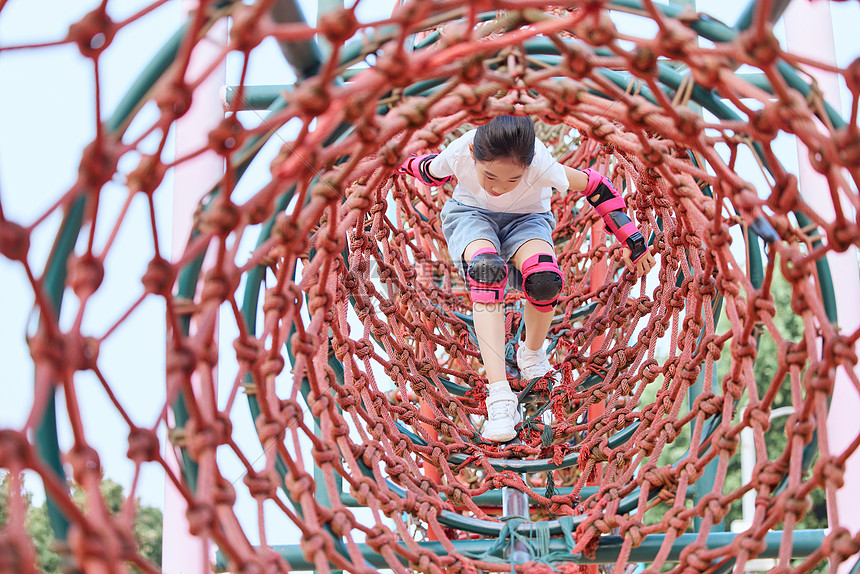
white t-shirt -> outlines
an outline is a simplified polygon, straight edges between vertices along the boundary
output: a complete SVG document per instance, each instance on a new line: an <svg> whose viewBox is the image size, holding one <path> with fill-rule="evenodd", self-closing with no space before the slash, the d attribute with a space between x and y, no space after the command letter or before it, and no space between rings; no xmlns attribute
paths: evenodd
<svg viewBox="0 0 860 574"><path fill-rule="evenodd" d="M534 159L526 169L522 178L513 190L500 196L492 196L479 185L475 161L469 147L475 136L476 130L471 130L449 144L430 164L430 172L439 179L453 174L458 179L452 198L465 205L501 212L514 213L542 213L551 211L550 201L552 189L567 190L569 186L564 167L553 158L543 143L536 138Z"/></svg>

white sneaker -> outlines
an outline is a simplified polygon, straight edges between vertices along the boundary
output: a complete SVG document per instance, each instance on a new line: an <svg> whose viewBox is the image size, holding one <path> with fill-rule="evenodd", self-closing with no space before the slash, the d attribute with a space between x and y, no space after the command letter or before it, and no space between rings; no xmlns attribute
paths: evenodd
<svg viewBox="0 0 860 574"><path fill-rule="evenodd" d="M529 380L542 377L548 373L552 368L542 347L537 353L526 349L525 345L521 344L517 351L517 363L522 380Z"/></svg>
<svg viewBox="0 0 860 574"><path fill-rule="evenodd" d="M507 442L518 436L514 427L522 421L518 408L517 395L511 391L497 391L489 394L486 400L486 407L489 414L481 436L486 440L496 442Z"/></svg>

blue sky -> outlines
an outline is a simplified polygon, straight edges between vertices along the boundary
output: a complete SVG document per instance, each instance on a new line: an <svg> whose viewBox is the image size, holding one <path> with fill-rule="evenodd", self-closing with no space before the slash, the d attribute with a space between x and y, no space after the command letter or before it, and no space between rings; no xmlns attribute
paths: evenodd
<svg viewBox="0 0 860 574"><path fill-rule="evenodd" d="M94 137L94 86L92 65L71 45L24 51L0 51L0 76L5 82L0 94L0 198L6 218L27 226L47 211L75 181L82 148ZM164 403L164 361L163 306L152 297L110 336L101 350L99 364L123 405L132 405L135 423L150 427ZM0 428L20 428L26 420L32 399L33 369L24 337L32 325L33 295L21 267L0 257L0 356L3 396L0 406ZM84 330L99 337L140 294L140 278L153 252L145 206L139 198L133 204L108 259L105 282L85 314ZM182 16L179 2L171 1L119 33L99 64L104 116L114 109L125 91L160 46L179 26ZM97 5L97 1L35 0L9 0L0 12L0 47L64 38L69 25ZM89 439L101 454L107 476L127 486L131 483L133 466L125 459L127 427L118 416L94 377L83 372L76 379ZM856 33L860 26L860 5L855 2L832 2L838 64L845 66L860 54ZM252 84L290 83L294 79L273 42L267 41L255 55L248 80ZM31 239L30 264L37 273L43 268L60 219L56 211L38 226ZM260 451L246 407L241 402L234 410L238 439L252 460ZM253 165L237 193L251 193L267 179L269 162L279 146L270 144ZM155 194L159 213L161 248L170 253L171 179ZM147 505L162 506L163 488L159 473L147 468L137 494ZM735 21L743 2L710 0L699 3L698 9L730 24ZM121 180L107 185L101 197L105 223L116 217L125 198ZM388 15L394 0L364 0L359 16L367 21ZM109 15L120 21L150 3L137 0L109 1ZM77 312L71 297L64 306L61 324L67 329ZM228 61L228 83L235 83L240 68L237 58ZM229 350L234 329L224 320L221 343ZM97 226L97 244L103 244L110 231L110 224ZM145 111L130 130L139 131L153 117ZM221 379L229 384L234 377L230 364L222 365ZM303 2L309 20L316 18L315 3ZM63 443L68 446L68 425L61 422ZM30 481L29 486L40 496L38 482ZM226 469L235 468L239 479L241 470L225 460ZM129 170L134 157L120 167Z"/></svg>

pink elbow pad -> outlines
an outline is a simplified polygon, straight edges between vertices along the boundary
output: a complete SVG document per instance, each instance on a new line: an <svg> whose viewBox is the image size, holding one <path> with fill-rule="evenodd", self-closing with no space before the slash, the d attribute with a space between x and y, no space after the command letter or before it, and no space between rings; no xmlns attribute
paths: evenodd
<svg viewBox="0 0 860 574"><path fill-rule="evenodd" d="M614 187L608 178L596 171L590 168L582 170L588 177L588 183L583 193L586 197L587 201L593 206L601 217L605 216L609 213L616 210L623 209L627 206L622 197Z"/></svg>
<svg viewBox="0 0 860 574"><path fill-rule="evenodd" d="M428 154L419 156L413 155L408 158L401 167L397 169L397 173L414 176L428 185L439 186L451 180L451 175L444 178L437 178L430 173L429 166L430 162L439 154Z"/></svg>

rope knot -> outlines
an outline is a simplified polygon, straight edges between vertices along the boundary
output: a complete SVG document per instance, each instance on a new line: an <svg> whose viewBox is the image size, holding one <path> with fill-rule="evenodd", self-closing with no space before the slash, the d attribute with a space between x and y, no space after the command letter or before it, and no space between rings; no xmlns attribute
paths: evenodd
<svg viewBox="0 0 860 574"><path fill-rule="evenodd" d="M372 549L380 554L383 548L389 548L394 545L395 541L394 537L390 530L382 525L375 525L366 536L366 542Z"/></svg>
<svg viewBox="0 0 860 574"><path fill-rule="evenodd" d="M358 479L358 486L352 486L350 490L351 493L362 506L368 506L368 495L372 494L374 498L377 496L378 490L376 483L371 479L367 477L362 477Z"/></svg>
<svg viewBox="0 0 860 574"><path fill-rule="evenodd" d="M230 39L230 47L235 50L247 54L259 45L265 37L264 32L264 28L260 26L258 21L259 17L257 8L250 6L244 6L240 4L236 9L232 10L231 17L232 20L229 33Z"/></svg>
<svg viewBox="0 0 860 574"><path fill-rule="evenodd" d="M111 542L109 532L91 527L87 528L77 524L72 524L67 535L68 545L74 560L77 564L99 564L105 571L109 571L107 564L119 558L116 548ZM32 571L32 565L28 565L30 569L25 568L22 572Z"/></svg>
<svg viewBox="0 0 860 574"><path fill-rule="evenodd" d="M834 335L827 338L822 351L822 357L825 362L830 365L844 365L850 370L848 365L853 366L857 364L858 360L857 354L854 350L854 344L851 343L849 338L843 335Z"/></svg>
<svg viewBox="0 0 860 574"><path fill-rule="evenodd" d="M674 491L677 487L677 475L674 468L668 466L657 468L650 468L643 473L642 478L653 486L671 491Z"/></svg>
<svg viewBox="0 0 860 574"><path fill-rule="evenodd" d="M830 558L832 564L838 564L844 561L849 557L855 555L860 550L860 546L853 538L849 530L841 526L834 529L822 542L821 548L824 554Z"/></svg>
<svg viewBox="0 0 860 574"><path fill-rule="evenodd" d="M738 35L735 41L742 60L744 60L751 65L765 67L772 65L781 55L781 49L779 41L773 33L772 26L766 25L762 31L752 28L745 31Z"/></svg>
<svg viewBox="0 0 860 574"><path fill-rule="evenodd" d="M351 513L345 509L335 509L330 517L329 524L334 535L340 537L344 536L352 530L355 524Z"/></svg>
<svg viewBox="0 0 860 574"><path fill-rule="evenodd" d="M101 471L100 459L97 451L87 444L76 442L74 446L68 454L68 460L72 467L75 480L78 484L85 485L88 478L94 476L100 481L102 470Z"/></svg>
<svg viewBox="0 0 860 574"><path fill-rule="evenodd" d="M641 521L633 518L629 518L619 517L619 533L622 539L630 539L633 547L637 547L641 545L645 538L645 536L642 532L644 525Z"/></svg>
<svg viewBox="0 0 860 574"><path fill-rule="evenodd" d="M227 156L238 148L243 142L247 133L243 128L234 114L224 118L214 129L209 132L208 141L210 149L223 156ZM219 217L226 218L218 223L229 222L235 222L234 225L239 222L240 217L235 205L228 201L220 202L224 205L232 205L235 212L234 214L224 214Z"/></svg>
<svg viewBox="0 0 860 574"><path fill-rule="evenodd" d="M642 377L648 382L653 382L658 377L661 372L660 364L654 359L649 359L643 363L641 369Z"/></svg>
<svg viewBox="0 0 860 574"><path fill-rule="evenodd" d="M343 7L337 7L320 15L318 19L317 30L321 34L333 45L340 45L353 36L358 28L359 24L354 14L354 10Z"/></svg>
<svg viewBox="0 0 860 574"><path fill-rule="evenodd" d="M757 490L761 490L766 487L771 493L778 486L788 471L788 464L780 459L776 461L767 461L758 463L754 469L752 480L753 487Z"/></svg>
<svg viewBox="0 0 860 574"><path fill-rule="evenodd" d="M328 84L324 79L316 77L311 77L303 80L301 84L294 89L291 100L299 108L302 115L309 117L317 117L323 114L327 110L331 103L331 97ZM309 169L314 169L310 166L305 166Z"/></svg>
<svg viewBox="0 0 860 574"><path fill-rule="evenodd" d="M0 429L0 468L10 469L22 467L25 468L31 467L33 462L31 456L30 444L26 433L13 430L4 429Z"/></svg>
<svg viewBox="0 0 860 574"><path fill-rule="evenodd" d="M160 91L156 97L156 102L163 116L178 118L184 115L190 108L193 96L191 86L180 80L175 79L166 85L162 91Z"/></svg>
<svg viewBox="0 0 860 574"><path fill-rule="evenodd" d="M744 411L743 420L744 425L753 428L758 428L765 432L770 428L770 410L761 403L750 403Z"/></svg>
<svg viewBox="0 0 860 574"><path fill-rule="evenodd" d="M216 505L222 505L232 508L236 501L236 493L232 484L224 478L219 478L213 490L213 499Z"/></svg>
<svg viewBox="0 0 860 574"><path fill-rule="evenodd" d="M803 487L796 488L787 488L780 496L784 502L784 511L786 515L792 515L796 521L801 521L813 504L810 497L802 491Z"/></svg>
<svg viewBox="0 0 860 574"><path fill-rule="evenodd" d="M274 351L270 351L267 355L263 363L261 370L264 377L268 379L275 377L282 372L285 366L285 360L283 356Z"/></svg>
<svg viewBox="0 0 860 574"><path fill-rule="evenodd" d="M820 363L819 366L812 375L804 378L805 387L809 393L820 393L828 397L832 396L833 390L835 383L835 368L824 363Z"/></svg>
<svg viewBox="0 0 860 574"><path fill-rule="evenodd" d="M656 39L661 53L671 59L687 59L690 48L698 46L698 36L691 30L680 22L670 19L662 20L662 22Z"/></svg>
<svg viewBox="0 0 860 574"><path fill-rule="evenodd" d="M147 269L142 278L142 283L147 293L150 293L166 297L170 295L176 276L175 268L167 261L157 254L148 264Z"/></svg>
<svg viewBox="0 0 860 574"><path fill-rule="evenodd" d="M409 567L425 574L433 574L439 570L440 560L436 554L426 549L421 548L418 552L419 558L417 563L411 560L409 562Z"/></svg>
<svg viewBox="0 0 860 574"><path fill-rule="evenodd" d="M703 120L698 114L687 108L682 108L677 110L678 116L675 121L677 127L681 134L685 136L690 140L695 140L703 132Z"/></svg>
<svg viewBox="0 0 860 574"><path fill-rule="evenodd" d="M28 230L16 223L0 218L0 253L9 259L14 261L25 262L29 250L30 242L29 238L30 234Z"/></svg>
<svg viewBox="0 0 860 574"><path fill-rule="evenodd" d="M290 342L295 354L297 355L302 355L308 358L313 357L319 348L318 343L318 337L313 333L305 331L293 333Z"/></svg>
<svg viewBox="0 0 860 574"><path fill-rule="evenodd" d="M786 423L785 427L789 440L794 436L799 437L804 444L809 444L813 439L816 429L815 421L807 418L801 418L805 415L801 413L795 413L790 415Z"/></svg>
<svg viewBox="0 0 860 574"><path fill-rule="evenodd" d="M573 30L576 35L588 43L594 46L604 46L614 41L618 33L616 28L608 13L603 8L601 3L596 3L601 5L599 10L593 10L587 15L573 24Z"/></svg>
<svg viewBox="0 0 860 574"><path fill-rule="evenodd" d="M256 419L255 424L260 441L263 445L268 445L275 441L279 441L282 437L286 427L290 429L277 421L267 419L262 413Z"/></svg>
<svg viewBox="0 0 860 574"><path fill-rule="evenodd" d="M320 532L315 533L303 536L300 542L300 546L307 561L316 565L318 558L332 555L335 551L333 543L329 535Z"/></svg>
<svg viewBox="0 0 860 574"><path fill-rule="evenodd" d="M683 549L680 556L680 560L681 564L684 568L683 572L704 572L711 568L713 564L712 560L707 555L707 547L701 544L694 542Z"/></svg>
<svg viewBox="0 0 860 574"><path fill-rule="evenodd" d="M751 534L743 534L736 538L739 549L744 552L749 556L757 556L766 550L768 544L762 539L754 538Z"/></svg>
<svg viewBox="0 0 860 574"><path fill-rule="evenodd" d="M701 476L702 472L697 466L694 462L685 462L681 467L679 473L682 477L686 477L688 484L692 484Z"/></svg>
<svg viewBox="0 0 860 574"><path fill-rule="evenodd" d="M249 494L256 500L273 499L277 493L277 484L267 472L258 472L250 468L243 478L243 482L247 486Z"/></svg>
<svg viewBox="0 0 860 574"><path fill-rule="evenodd" d="M636 76L653 76L658 70L658 55L655 42L642 42L637 45L631 54L626 55L631 69L636 72Z"/></svg>
<svg viewBox="0 0 860 574"><path fill-rule="evenodd" d="M104 277L104 268L102 260L95 257L91 252L87 252L74 260L70 265L69 274L69 283L77 296L81 299L85 299L97 290L101 284Z"/></svg>
<svg viewBox="0 0 860 574"><path fill-rule="evenodd" d="M332 411L332 405L333 401L331 396L327 394L324 394L317 397L309 397L309 400L312 400L310 407L312 414L319 419L324 413ZM330 386L334 384L333 381Z"/></svg>
<svg viewBox="0 0 860 574"><path fill-rule="evenodd" d="M186 446L189 454L195 461L200 461L203 454L207 452L214 452L219 445L227 442L229 435L225 435L226 429L222 426L220 433L214 423L203 421L198 418L192 418L186 425Z"/></svg>
<svg viewBox="0 0 860 574"><path fill-rule="evenodd" d="M400 45L396 49L386 50L378 59L374 69L385 76L390 85L394 87L404 88L413 83L415 75L410 58ZM411 118L400 116L406 119L407 127L419 128L427 124L428 120L425 110L419 110L420 106L413 106L408 109L413 114Z"/></svg>
<svg viewBox="0 0 860 574"><path fill-rule="evenodd" d="M315 481L311 475L299 469L288 473L285 478L285 484L290 492L291 496L298 500L303 496L312 494L315 487Z"/></svg>
<svg viewBox="0 0 860 574"><path fill-rule="evenodd" d="M239 279L238 275L231 276L221 267L217 267L210 270L205 274L201 294L201 299L204 303L215 304L219 304L225 301L237 288Z"/></svg>
<svg viewBox="0 0 860 574"><path fill-rule="evenodd" d="M693 411L698 411L703 413L708 417L714 416L722 411L722 407L724 400L723 396L718 396L710 392L706 392L701 394L694 400Z"/></svg>
<svg viewBox="0 0 860 574"><path fill-rule="evenodd" d="M129 459L139 464L143 462L150 462L158 460L160 452L160 446L158 437L155 431L137 427L133 427L129 434L128 440L129 444L127 455ZM0 466L4 466L1 461L0 459Z"/></svg>
<svg viewBox="0 0 860 574"><path fill-rule="evenodd" d="M193 500L188 503L186 514L189 527L189 532L193 535L199 537L208 537L210 532L214 529L216 522L216 513L213 507L209 504Z"/></svg>
<svg viewBox="0 0 860 574"><path fill-rule="evenodd" d="M119 26L110 19L103 6L90 12L77 22L72 24L69 28L66 40L77 44L79 51L86 57L95 59L109 46Z"/></svg>
<svg viewBox="0 0 860 574"><path fill-rule="evenodd" d="M684 517L683 514L690 513L688 509L681 507L673 507L668 509L663 518L663 524L674 530L676 534L681 535L689 526L691 521L690 518Z"/></svg>
<svg viewBox="0 0 860 574"><path fill-rule="evenodd" d="M261 342L247 334L243 335L240 334L233 342L233 346L238 362L249 370L257 361L258 355L261 350Z"/></svg>
<svg viewBox="0 0 860 574"><path fill-rule="evenodd" d="M64 360L66 364L75 370L79 371L90 370L96 370L100 345L99 340L92 337L84 337L75 333L64 336Z"/></svg>
<svg viewBox="0 0 860 574"><path fill-rule="evenodd" d="M725 425L719 425L712 436L712 445L722 454L730 456L736 451L739 443L739 436L733 427Z"/></svg>
<svg viewBox="0 0 860 574"><path fill-rule="evenodd" d="M722 498L719 494L709 493L700 500L698 505L699 513L704 516L710 516L715 524L721 521L728 511L728 506L722 502Z"/></svg>
<svg viewBox="0 0 860 574"><path fill-rule="evenodd" d="M823 485L837 489L842 488L844 484L845 463L837 457L831 456L819 458L815 466L814 473L815 480Z"/></svg>

